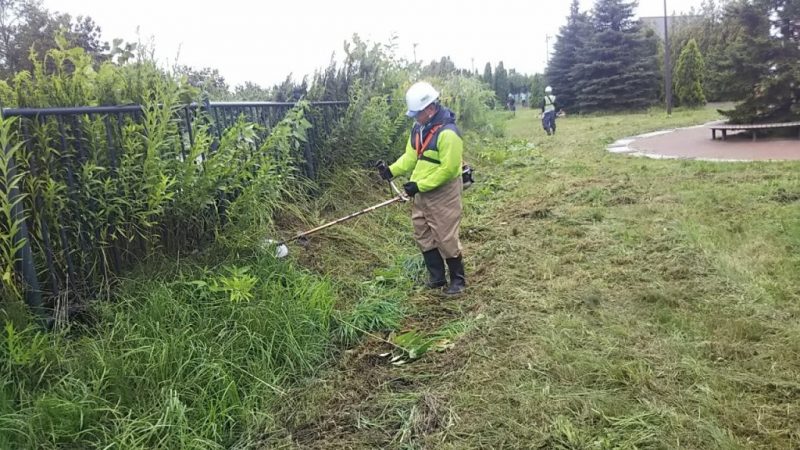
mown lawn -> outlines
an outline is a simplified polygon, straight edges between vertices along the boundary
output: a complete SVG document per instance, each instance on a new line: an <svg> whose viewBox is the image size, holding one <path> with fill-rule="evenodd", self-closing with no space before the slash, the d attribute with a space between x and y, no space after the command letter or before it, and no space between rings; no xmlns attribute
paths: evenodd
<svg viewBox="0 0 800 450"><path fill-rule="evenodd" d="M533 111L521 111L508 123L507 140L473 139L468 143L470 161L478 168L478 184L466 194L467 207L462 232L467 249L469 293L456 301L416 290L408 301L405 328L433 332L447 326L459 330L451 348L430 353L412 364L395 368L377 356L386 346L375 338L344 354L339 363L288 396L274 428L267 431L264 446L390 448L799 448L800 440L800 163L719 163L641 159L606 153L605 145L621 137L669 127L702 123L718 116L710 109L678 112L668 119L662 112L561 119L556 137L545 136ZM370 260L391 261L392 255L380 255L381 235L392 240L397 251L398 235L406 234L405 253L413 254L409 229L397 208L337 232L351 236L368 235ZM347 256L334 248L314 259L319 271L363 277L366 269L357 257L352 271L341 270Z"/></svg>

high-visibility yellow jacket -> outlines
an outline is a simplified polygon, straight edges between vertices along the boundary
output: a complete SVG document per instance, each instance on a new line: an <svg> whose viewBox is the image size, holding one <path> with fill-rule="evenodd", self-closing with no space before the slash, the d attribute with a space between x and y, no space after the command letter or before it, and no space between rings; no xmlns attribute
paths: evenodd
<svg viewBox="0 0 800 450"><path fill-rule="evenodd" d="M392 175L397 176L411 173L410 181L416 182L420 193L429 192L461 176L462 166L463 143L458 129L455 124L455 114L447 108L441 107L437 113L427 125L421 127L416 123L412 129L404 154L390 166Z"/></svg>

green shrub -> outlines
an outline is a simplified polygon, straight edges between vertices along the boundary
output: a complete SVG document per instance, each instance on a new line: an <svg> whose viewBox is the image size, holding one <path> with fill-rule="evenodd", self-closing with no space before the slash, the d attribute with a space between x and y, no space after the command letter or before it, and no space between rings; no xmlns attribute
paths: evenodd
<svg viewBox="0 0 800 450"><path fill-rule="evenodd" d="M108 283L118 260L123 269L143 257L165 250L172 253L205 247L228 228L268 227L276 210L294 207L297 196L308 187L296 173L310 124L305 118L309 108L303 101L271 129L269 137L258 144L260 136L267 133L261 126L240 120L224 132L217 143L211 134L209 117L200 116L191 148L183 149L175 118L186 90L146 59L120 67L107 62L96 70L91 59L82 49L59 46L34 63L34 73L20 72L13 81L17 104L24 106L68 106L137 101L143 105L142 118L82 116L64 120L26 121L25 125L6 126L10 141L19 142L26 132L33 138L19 149L17 173L26 175L19 184L24 194L24 209L45 220L54 235L48 240L54 257L45 262L45 242L36 220L30 235L39 273L55 273L52 279L64 281L71 265L78 266L78 280L73 279L71 289L79 288L84 295ZM119 131L109 130L108 123L119 121ZM3 196L2 207L8 210L7 200Z"/></svg>

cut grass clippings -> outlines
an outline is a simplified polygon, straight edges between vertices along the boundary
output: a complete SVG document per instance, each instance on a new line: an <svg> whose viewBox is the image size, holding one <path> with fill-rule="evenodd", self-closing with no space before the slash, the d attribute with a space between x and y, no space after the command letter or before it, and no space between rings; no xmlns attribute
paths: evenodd
<svg viewBox="0 0 800 450"><path fill-rule="evenodd" d="M445 352L429 352L411 364L395 367L375 357L387 348L374 339L345 354L337 366L301 388L284 409L270 444L304 448L797 448L800 444L800 302L800 258L800 212L793 196L800 191L799 163L720 163L653 160L608 154L604 147L618 138L661 129L703 123L716 118L714 109L678 110L668 118L661 112L560 119L556 137L544 136L534 111L522 110L509 122L507 140L468 138L470 164L476 166L478 183L465 194L465 215L462 229L470 287L467 295L455 301L417 290L411 294L405 327L432 336L443 324L479 318Z"/></svg>

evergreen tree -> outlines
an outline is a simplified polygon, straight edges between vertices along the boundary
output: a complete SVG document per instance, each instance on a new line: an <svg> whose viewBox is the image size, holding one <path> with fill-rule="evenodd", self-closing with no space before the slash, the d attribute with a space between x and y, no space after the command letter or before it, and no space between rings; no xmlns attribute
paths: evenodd
<svg viewBox="0 0 800 450"><path fill-rule="evenodd" d="M510 69L508 73L509 91L512 94L519 94L523 92L527 92L530 85L530 81L527 76L522 74L518 72L514 69Z"/></svg>
<svg viewBox="0 0 800 450"><path fill-rule="evenodd" d="M494 86L493 79L492 67L490 62L487 62L485 66L482 79L488 86L492 87Z"/></svg>
<svg viewBox="0 0 800 450"><path fill-rule="evenodd" d="M731 64L742 81L752 87L749 96L733 110L723 112L735 123L756 123L793 121L800 120L800 19L800 2L793 0L751 0L738 3L729 12L737 17L744 30L741 37L734 45L731 54Z"/></svg>
<svg viewBox="0 0 800 450"><path fill-rule="evenodd" d="M743 99L750 91L750 86L742 82L733 68L730 54L733 45L740 39L743 29L739 22L733 16L724 13L727 6L732 0L704 0L699 11L689 11L690 19L677 22L670 36L671 50L671 61L678 61L680 52L691 39L695 39L704 60L706 69L703 90L708 101L734 101Z"/></svg>
<svg viewBox="0 0 800 450"><path fill-rule="evenodd" d="M570 74L578 62L578 58L583 46L583 41L591 31L588 16L579 10L579 0L573 0L571 6L567 24L561 28L554 46L554 51L545 73L546 82L554 89L560 105L567 109L576 105L576 90ZM542 92L532 92L535 96L543 95L543 85Z"/></svg>
<svg viewBox="0 0 800 450"><path fill-rule="evenodd" d="M659 90L658 55L658 40L652 32L646 33L641 30L640 23L633 18L633 10L636 5L635 1L627 2L623 0L598 0L593 11L592 22L593 33L585 43L578 59L578 65L569 73L577 91L580 112L588 112L604 110L624 110L645 108L655 103L658 99Z"/></svg>
<svg viewBox="0 0 800 450"><path fill-rule="evenodd" d="M530 106L534 108L538 107L545 94L544 95L544 91L546 86L545 76L540 73L536 73L531 77L530 92ZM561 101L559 96L557 96L558 101L560 106Z"/></svg>
<svg viewBox="0 0 800 450"><path fill-rule="evenodd" d="M684 106L694 107L704 105L706 101L703 89L704 76L705 70L705 64L695 39L690 39L681 52L676 69L675 84L675 91L680 104Z"/></svg>
<svg viewBox="0 0 800 450"><path fill-rule="evenodd" d="M509 93L509 84L508 75L506 70L502 61L500 61L497 66L495 70L494 83L494 90L497 98L504 104Z"/></svg>

